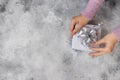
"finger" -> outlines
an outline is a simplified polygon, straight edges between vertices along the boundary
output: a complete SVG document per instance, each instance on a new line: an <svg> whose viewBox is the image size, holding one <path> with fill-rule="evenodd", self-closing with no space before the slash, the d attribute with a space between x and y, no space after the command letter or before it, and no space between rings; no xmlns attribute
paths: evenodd
<svg viewBox="0 0 120 80"><path fill-rule="evenodd" d="M101 56L106 53L104 52L93 52L95 53L90 53L89 55L94 58L95 57Z"/></svg>
<svg viewBox="0 0 120 80"><path fill-rule="evenodd" d="M106 50L103 48L90 48L91 50L96 51L102 52Z"/></svg>
<svg viewBox="0 0 120 80"><path fill-rule="evenodd" d="M72 30L72 35L76 34L79 30L80 30L81 26L82 25L78 24L77 25L73 31Z"/></svg>
<svg viewBox="0 0 120 80"><path fill-rule="evenodd" d="M112 49L111 48L106 46L107 47L101 48L90 48L91 50L96 51L102 52L111 53L112 51Z"/></svg>
<svg viewBox="0 0 120 80"><path fill-rule="evenodd" d="M74 29L76 24L75 20L72 20L70 26L70 36L72 39L73 35L72 33Z"/></svg>
<svg viewBox="0 0 120 80"><path fill-rule="evenodd" d="M74 19L73 18L70 24L70 32L72 32L74 30L75 26L76 23Z"/></svg>

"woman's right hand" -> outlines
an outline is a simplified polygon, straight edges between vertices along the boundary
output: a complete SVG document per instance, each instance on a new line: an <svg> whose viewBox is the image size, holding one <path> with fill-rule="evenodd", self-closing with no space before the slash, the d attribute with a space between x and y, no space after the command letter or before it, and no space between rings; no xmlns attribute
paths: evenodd
<svg viewBox="0 0 120 80"><path fill-rule="evenodd" d="M78 32L81 28L89 22L89 21L85 16L81 15L77 16L76 16L72 18L70 25L70 35L72 38L74 34ZM77 27L74 26L77 25Z"/></svg>

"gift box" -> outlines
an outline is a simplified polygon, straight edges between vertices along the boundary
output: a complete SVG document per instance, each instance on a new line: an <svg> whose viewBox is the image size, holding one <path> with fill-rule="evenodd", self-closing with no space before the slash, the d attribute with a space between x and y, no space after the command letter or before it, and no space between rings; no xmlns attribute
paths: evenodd
<svg viewBox="0 0 120 80"><path fill-rule="evenodd" d="M101 37L101 29L100 24L98 25L92 25L88 24L90 25L85 25L82 29L75 34L72 39L72 49L84 51L93 51L89 49L91 48L89 47L92 47L92 43L93 43L100 39ZM77 28L77 25L76 26Z"/></svg>

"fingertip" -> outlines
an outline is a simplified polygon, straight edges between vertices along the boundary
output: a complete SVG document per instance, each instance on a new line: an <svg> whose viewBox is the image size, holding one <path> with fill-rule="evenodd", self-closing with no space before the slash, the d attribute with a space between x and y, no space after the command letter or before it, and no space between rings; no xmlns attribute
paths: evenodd
<svg viewBox="0 0 120 80"><path fill-rule="evenodd" d="M70 32L70 38L74 37L72 36L72 32Z"/></svg>
<svg viewBox="0 0 120 80"><path fill-rule="evenodd" d="M88 54L93 58L97 57L92 53Z"/></svg>
<svg viewBox="0 0 120 80"><path fill-rule="evenodd" d="M77 33L77 29L74 29L73 34L73 35Z"/></svg>
<svg viewBox="0 0 120 80"><path fill-rule="evenodd" d="M88 54L93 58L97 57L98 55L96 54L99 54L95 52L92 52Z"/></svg>
<svg viewBox="0 0 120 80"><path fill-rule="evenodd" d="M92 58L96 58L98 56L92 56Z"/></svg>
<svg viewBox="0 0 120 80"><path fill-rule="evenodd" d="M73 37L73 35L70 35L71 40Z"/></svg>
<svg viewBox="0 0 120 80"><path fill-rule="evenodd" d="M94 51L95 51L94 47L89 48ZM91 54L93 54L92 52Z"/></svg>
<svg viewBox="0 0 120 80"><path fill-rule="evenodd" d="M72 37L73 36L69 35L69 39L72 39Z"/></svg>
<svg viewBox="0 0 120 80"><path fill-rule="evenodd" d="M91 52L90 54L89 52L89 56L92 56Z"/></svg>
<svg viewBox="0 0 120 80"><path fill-rule="evenodd" d="M93 56L95 54L93 53L89 53L90 56Z"/></svg>

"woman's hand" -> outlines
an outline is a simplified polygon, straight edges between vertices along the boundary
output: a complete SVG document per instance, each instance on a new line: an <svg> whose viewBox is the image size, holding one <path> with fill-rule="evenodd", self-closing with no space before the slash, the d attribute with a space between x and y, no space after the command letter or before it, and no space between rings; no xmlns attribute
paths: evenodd
<svg viewBox="0 0 120 80"><path fill-rule="evenodd" d="M70 33L71 37L80 30L83 26L87 24L89 20L84 16L82 15L78 16L76 16L72 18L70 25ZM77 27L74 26L77 25Z"/></svg>
<svg viewBox="0 0 120 80"><path fill-rule="evenodd" d="M97 52L91 53L90 52L90 56L95 57L100 56L105 54L110 53L112 52L116 43L118 42L116 36L115 37L114 33L111 33L109 34L100 40L94 43L93 46L97 46L101 44L105 44L105 47L103 48L90 48L95 51Z"/></svg>

